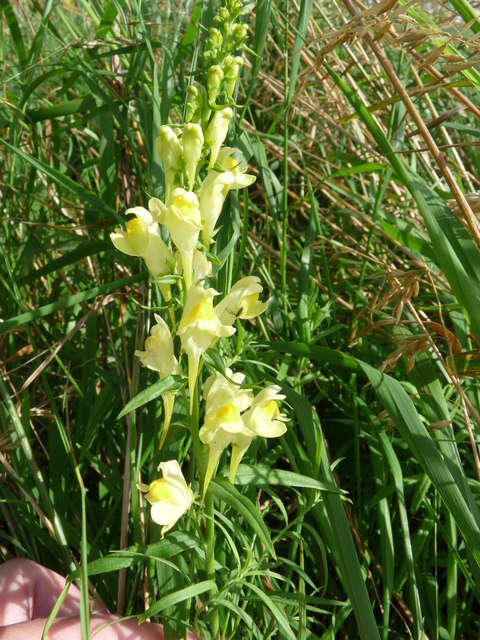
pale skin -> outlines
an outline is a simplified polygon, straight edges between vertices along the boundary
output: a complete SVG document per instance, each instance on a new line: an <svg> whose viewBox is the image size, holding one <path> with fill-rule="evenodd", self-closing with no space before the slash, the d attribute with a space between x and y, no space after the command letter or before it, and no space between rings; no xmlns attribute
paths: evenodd
<svg viewBox="0 0 480 640"><path fill-rule="evenodd" d="M46 620L65 584L65 579L58 574L28 559L12 559L0 565L0 640L40 640ZM95 599L91 613L90 637L99 640L164 640L162 625L150 623L138 624L136 620L120 621L99 601ZM46 639L48 640L81 640L80 613L80 590L72 584ZM193 640L195 636L189 635L189 639Z"/></svg>

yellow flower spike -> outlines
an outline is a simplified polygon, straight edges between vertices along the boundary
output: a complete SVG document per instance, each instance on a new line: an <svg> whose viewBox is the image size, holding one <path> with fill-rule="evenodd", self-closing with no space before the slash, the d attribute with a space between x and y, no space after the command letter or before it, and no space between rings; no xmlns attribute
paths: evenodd
<svg viewBox="0 0 480 640"><path fill-rule="evenodd" d="M174 353L173 339L167 324L161 317L155 314L156 323L151 330L151 334L145 341L145 351L135 351L135 355L139 358L143 366L158 372L161 378L166 376L180 373L179 365ZM167 435L173 411L175 398L175 392L169 391L162 394L164 409L164 423L160 443L161 448Z"/></svg>
<svg viewBox="0 0 480 640"><path fill-rule="evenodd" d="M206 289L200 284L196 284L189 289L182 317L177 332L181 339L182 346L188 357L190 404L190 413L192 412L194 391L198 374L200 359L203 354L214 342L218 338L231 336L236 330L232 327L223 325L215 313L213 306L213 298L216 293L213 289Z"/></svg>
<svg viewBox="0 0 480 640"><path fill-rule="evenodd" d="M240 164L232 155L236 150L232 148L226 147L221 149L218 155L217 163L222 168L222 172L211 169L208 173L199 190L199 202L202 224L202 243L208 248L211 242L215 226L222 210L224 202L230 190L244 188L249 186L255 182L255 176L245 173L246 167L242 168Z"/></svg>
<svg viewBox="0 0 480 640"><path fill-rule="evenodd" d="M263 289L260 283L260 279L255 276L247 276L236 283L222 301L215 307L215 311L222 323L229 325L233 324L237 318L244 319L251 319L261 314L266 309L267 303L259 301L259 296Z"/></svg>
<svg viewBox="0 0 480 640"><path fill-rule="evenodd" d="M151 274L155 277L163 276L171 272L174 261L172 254L161 238L158 224L148 210L142 207L135 207L127 210L125 214L134 214L136 217L126 222L126 231L118 227L110 236L112 242L117 249L126 254L143 258Z"/></svg>
<svg viewBox="0 0 480 640"><path fill-rule="evenodd" d="M153 198L149 201L149 205L159 221L168 229L173 242L179 251L181 258L185 283L187 290L191 287L193 256L201 227L201 220L197 196L192 192L187 191L181 188L177 188L172 193L170 206L166 208L160 200Z"/></svg>
<svg viewBox="0 0 480 640"><path fill-rule="evenodd" d="M286 397L280 393L281 389L278 385L272 385L261 391L254 399L250 407L242 416L245 425L245 429L232 437L232 452L230 466L230 482L233 484L238 467L242 459L253 439L257 436L270 438L282 436L286 431L286 425L285 427L286 416L280 413L278 402Z"/></svg>
<svg viewBox="0 0 480 640"><path fill-rule="evenodd" d="M137 486L141 491L146 493L146 499L151 505L151 516L153 521L162 526L161 534L162 536L175 525L179 518L189 509L193 502L193 494L191 488L186 483L180 467L176 460L171 460L166 462L160 463L159 468L162 473L162 478L155 480L148 485L141 483Z"/></svg>
<svg viewBox="0 0 480 640"><path fill-rule="evenodd" d="M211 169L214 165L217 159L221 147L227 135L228 131L229 123L233 115L233 111L229 106L218 111L216 111L206 131L205 139L210 149L210 158L208 168Z"/></svg>
<svg viewBox="0 0 480 640"><path fill-rule="evenodd" d="M203 497L216 470L222 451L230 445L232 441L247 430L241 415L252 403L253 395L249 389L240 389L240 384L244 381L245 375L238 373L233 375L231 370L227 369L227 378L217 372L206 380L204 387L204 394L206 401L206 406L204 423L199 432L200 441L209 447L209 453L207 469L204 480ZM248 430L247 437L254 437Z"/></svg>
<svg viewBox="0 0 480 640"><path fill-rule="evenodd" d="M159 128L158 136L155 142L155 148L163 166L165 178L165 200L168 205L170 197L174 187L176 177L182 169L182 148L177 136L171 127L164 125Z"/></svg>
<svg viewBox="0 0 480 640"><path fill-rule="evenodd" d="M188 181L189 189L193 190L198 162L201 156L204 142L204 137L202 129L199 124L189 123L184 126L182 138L183 154Z"/></svg>

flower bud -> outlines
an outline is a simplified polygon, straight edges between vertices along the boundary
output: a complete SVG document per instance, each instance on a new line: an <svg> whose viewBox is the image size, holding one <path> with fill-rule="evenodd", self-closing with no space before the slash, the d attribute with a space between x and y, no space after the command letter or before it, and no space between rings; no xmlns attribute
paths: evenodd
<svg viewBox="0 0 480 640"><path fill-rule="evenodd" d="M229 123L233 115L232 108L227 107L217 111L216 111L207 129L205 138L207 143L210 148L210 159L208 168L212 168L216 161L221 147L227 135L228 131Z"/></svg>
<svg viewBox="0 0 480 640"><path fill-rule="evenodd" d="M228 20L230 16L229 13L228 9L224 7L221 7L218 12L218 16L220 20L224 22Z"/></svg>
<svg viewBox="0 0 480 640"><path fill-rule="evenodd" d="M160 127L155 144L156 151L162 162L165 176L165 201L168 204L174 185L177 172L181 171L182 165L181 166L182 148L177 136L171 127L164 125Z"/></svg>
<svg viewBox="0 0 480 640"><path fill-rule="evenodd" d="M233 38L237 47L239 47L245 40L247 36L247 27L245 24L241 23L237 24L233 27L232 34Z"/></svg>
<svg viewBox="0 0 480 640"><path fill-rule="evenodd" d="M204 136L201 126L198 124L185 124L182 137L183 154L188 180L189 189L193 190L198 162L201 156L204 142Z"/></svg>
<svg viewBox="0 0 480 640"><path fill-rule="evenodd" d="M225 58L224 65L224 72L225 78L227 82L227 95L230 100L232 98L235 87L236 82L237 82L240 70L243 65L243 58L239 56L233 56L229 55Z"/></svg>
<svg viewBox="0 0 480 640"><path fill-rule="evenodd" d="M219 94L223 79L224 75L222 68L218 65L214 65L209 67L207 74L207 82L209 102L212 105L214 105Z"/></svg>
<svg viewBox="0 0 480 640"><path fill-rule="evenodd" d="M197 87L193 85L188 85L186 92L187 93L186 100L186 122L190 122L193 120L198 120L197 115L199 111L199 92Z"/></svg>
<svg viewBox="0 0 480 640"><path fill-rule="evenodd" d="M207 45L208 49L220 49L222 45L223 39L220 31L216 28L213 27L209 29L209 36L207 41Z"/></svg>

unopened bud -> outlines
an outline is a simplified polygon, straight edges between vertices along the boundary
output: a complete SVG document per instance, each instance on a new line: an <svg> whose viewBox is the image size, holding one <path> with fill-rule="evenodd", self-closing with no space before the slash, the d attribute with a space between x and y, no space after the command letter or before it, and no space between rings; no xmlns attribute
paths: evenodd
<svg viewBox="0 0 480 640"><path fill-rule="evenodd" d="M210 148L210 159L208 168L212 168L217 160L218 154L228 132L229 123L233 115L232 108L227 107L215 112L215 113L207 129L205 138L207 143Z"/></svg>
<svg viewBox="0 0 480 640"><path fill-rule="evenodd" d="M233 27L232 34L233 38L237 46L240 46L245 40L247 36L247 27L245 24L241 23L237 24Z"/></svg>
<svg viewBox="0 0 480 640"><path fill-rule="evenodd" d="M213 27L209 29L209 37L207 41L207 45L209 49L220 49L222 45L223 39L221 33L218 29Z"/></svg>
<svg viewBox="0 0 480 640"><path fill-rule="evenodd" d="M243 65L243 58L239 56L234 57L234 56L229 55L225 58L224 65L225 79L227 83L227 95L230 100L232 98L235 87L236 82L237 82L241 66Z"/></svg>
<svg viewBox="0 0 480 640"><path fill-rule="evenodd" d="M207 76L207 82L209 102L210 104L214 105L218 96L220 90L224 75L222 68L218 65L213 65L208 69Z"/></svg>
<svg viewBox="0 0 480 640"><path fill-rule="evenodd" d="M193 85L189 85L187 88L186 107L186 122L189 122L195 119L199 111L200 105L198 88Z"/></svg>
<svg viewBox="0 0 480 640"><path fill-rule="evenodd" d="M175 182L176 173L181 170L181 166L182 148L176 134L171 127L165 125L160 127L155 144L156 151L163 165L165 177L165 200L168 201Z"/></svg>
<svg viewBox="0 0 480 640"><path fill-rule="evenodd" d="M191 123L185 125L182 138L183 154L188 179L189 189L193 190L198 162L201 156L204 142L204 137L201 125Z"/></svg>

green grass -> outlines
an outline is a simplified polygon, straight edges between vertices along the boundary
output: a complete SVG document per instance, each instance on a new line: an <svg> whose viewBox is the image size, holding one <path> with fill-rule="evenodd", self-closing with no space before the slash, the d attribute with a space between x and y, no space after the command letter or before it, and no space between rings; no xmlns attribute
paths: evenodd
<svg viewBox="0 0 480 640"><path fill-rule="evenodd" d="M163 300L140 262L115 251L108 237L127 209L163 193L163 174L152 143L170 113L182 116L187 85L194 76L215 2L141 2L17 3L1 0L0 192L2 201L0 340L2 351L0 557L27 556L79 581L83 592L82 624L88 623L88 582L114 612L162 621L168 638L179 638L189 628L206 638L215 637L218 624L226 638L475 638L479 636L480 536L478 441L480 397L475 365L480 333L479 247L475 230L480 172L478 73L475 68L478 19L469 2L393 4L381 12L345 3L262 1L248 5L249 47L229 143L241 148L258 180L248 191L230 193L217 241L219 265L214 288L223 293L242 275L259 275L271 301L266 313L253 323L244 323L231 341L209 351L203 375L235 362L253 386L276 381L287 395L288 431L281 439L253 442L233 486L227 482L227 455L223 456L207 510L192 462L191 441L182 402L176 408L164 451L158 452L158 427L162 421L161 394L169 384L181 395L184 381L174 378L160 382L134 358ZM144 512L135 483L153 478L160 460L179 458L196 493L196 506L163 538Z"/></svg>

